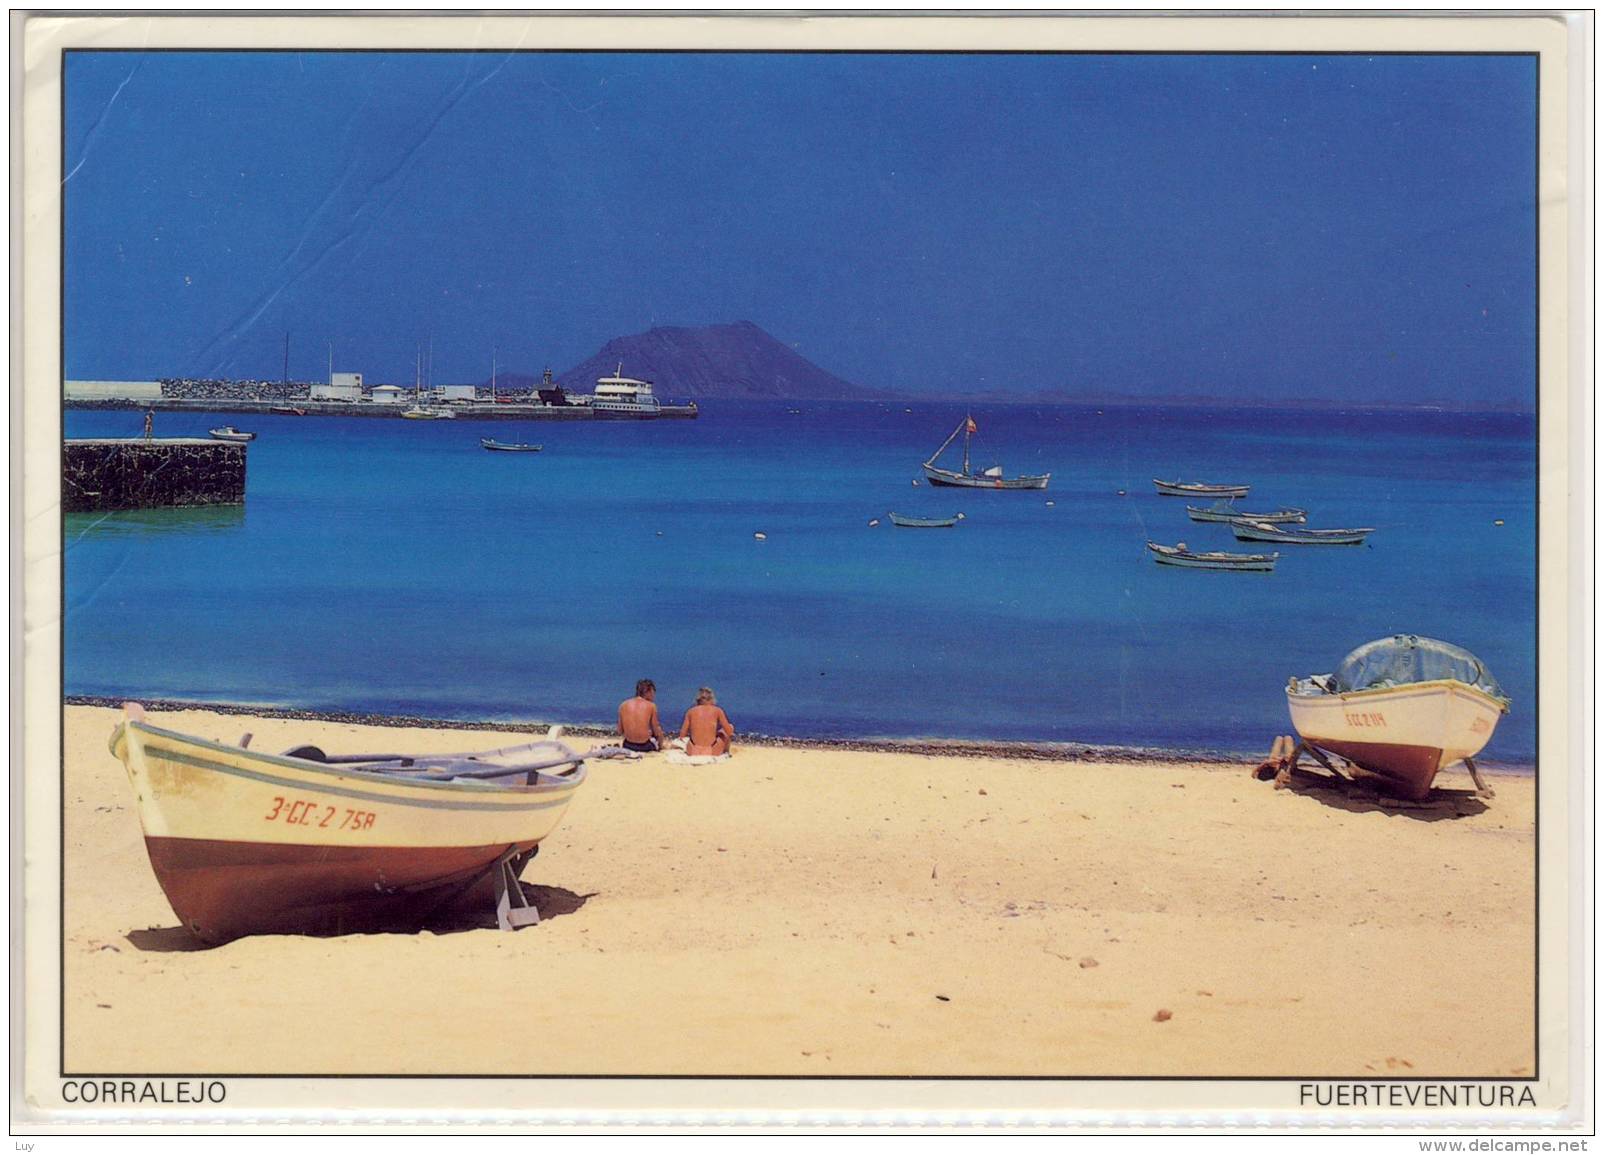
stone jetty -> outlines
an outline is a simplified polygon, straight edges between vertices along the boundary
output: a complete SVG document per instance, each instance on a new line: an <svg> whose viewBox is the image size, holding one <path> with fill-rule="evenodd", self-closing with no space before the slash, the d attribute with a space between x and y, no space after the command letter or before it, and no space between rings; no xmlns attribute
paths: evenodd
<svg viewBox="0 0 1604 1155"><path fill-rule="evenodd" d="M213 505L240 505L245 502L246 444L191 438L145 439L98 438L65 440L63 451L63 502L66 512L76 512Z"/></svg>

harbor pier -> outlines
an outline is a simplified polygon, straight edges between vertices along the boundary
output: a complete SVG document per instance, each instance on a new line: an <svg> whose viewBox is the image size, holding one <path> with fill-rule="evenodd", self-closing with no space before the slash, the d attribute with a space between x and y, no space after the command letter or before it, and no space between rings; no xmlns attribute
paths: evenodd
<svg viewBox="0 0 1604 1155"><path fill-rule="evenodd" d="M244 504L247 448L245 444L193 438L68 439L63 446L63 506L66 513L212 505L240 505Z"/></svg>

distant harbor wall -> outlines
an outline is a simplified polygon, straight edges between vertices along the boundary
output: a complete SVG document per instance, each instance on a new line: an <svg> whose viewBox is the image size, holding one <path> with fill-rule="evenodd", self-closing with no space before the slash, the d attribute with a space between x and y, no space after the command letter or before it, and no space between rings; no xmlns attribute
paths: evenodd
<svg viewBox="0 0 1604 1155"><path fill-rule="evenodd" d="M66 512L80 512L211 505L239 505L245 503L246 453L245 444L178 437L174 439L86 439L65 441L63 456L63 502Z"/></svg>
<svg viewBox="0 0 1604 1155"><path fill-rule="evenodd" d="M553 406L530 404L498 404L444 405L458 420L648 420L660 418L694 418L699 415L697 406L663 404L657 414L632 414L596 411L583 405ZM65 403L67 409L150 410L173 412L267 414L290 407L283 402L218 399L137 399L110 397L66 396ZM292 405L308 416L331 416L394 419L401 419L409 404L296 400Z"/></svg>
<svg viewBox="0 0 1604 1155"><path fill-rule="evenodd" d="M161 384L156 381L92 381L71 380L64 382L64 395L67 401L130 400L148 401L159 400L162 395Z"/></svg>

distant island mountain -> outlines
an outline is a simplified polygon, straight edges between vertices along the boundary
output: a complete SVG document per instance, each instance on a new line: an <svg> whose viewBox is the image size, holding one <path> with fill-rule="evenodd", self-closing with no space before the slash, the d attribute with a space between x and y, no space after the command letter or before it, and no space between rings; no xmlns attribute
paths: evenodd
<svg viewBox="0 0 1604 1155"><path fill-rule="evenodd" d="M557 381L569 392L592 393L598 378L614 375L621 363L624 376L653 381L658 398L802 398L832 400L864 399L877 395L825 371L748 320L727 324L693 327L656 327L644 333L614 338L589 359L557 375Z"/></svg>
<svg viewBox="0 0 1604 1155"><path fill-rule="evenodd" d="M1306 394L1239 396L1198 393L1129 392L1094 386L1003 385L972 382L958 389L931 382L917 392L891 388L867 388L842 379L815 364L750 321L694 327L655 327L643 333L613 338L589 358L554 377L568 393L593 393L598 378L614 375L621 365L624 376L653 381L659 398L684 400L714 398L918 401L962 401L977 405L995 404L1321 410L1418 410L1531 412L1531 406L1517 401L1472 403L1442 398L1310 397ZM496 381L501 390L526 393L539 386L540 375L523 372L501 372Z"/></svg>

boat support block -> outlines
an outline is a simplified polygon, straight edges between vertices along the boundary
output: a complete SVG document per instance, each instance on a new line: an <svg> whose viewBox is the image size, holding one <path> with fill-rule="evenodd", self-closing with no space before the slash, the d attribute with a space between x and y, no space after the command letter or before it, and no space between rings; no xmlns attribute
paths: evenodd
<svg viewBox="0 0 1604 1155"><path fill-rule="evenodd" d="M1300 757L1306 754L1326 770L1335 781L1345 786L1351 784L1350 780L1337 769L1320 749L1300 740L1286 758L1275 778L1276 789L1290 788L1293 771L1298 768Z"/></svg>
<svg viewBox="0 0 1604 1155"><path fill-rule="evenodd" d="M526 858L514 848L510 848L497 861L493 868L498 928L505 931L513 931L525 926L536 925L540 920L538 909L528 902L519 880L519 870Z"/></svg>

